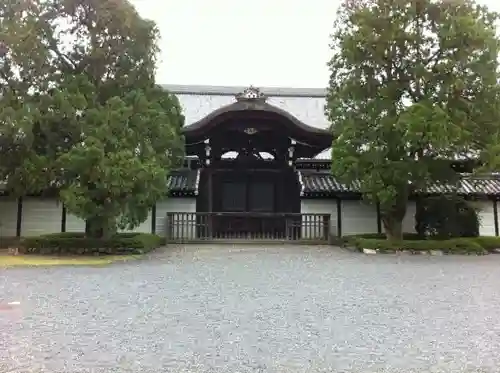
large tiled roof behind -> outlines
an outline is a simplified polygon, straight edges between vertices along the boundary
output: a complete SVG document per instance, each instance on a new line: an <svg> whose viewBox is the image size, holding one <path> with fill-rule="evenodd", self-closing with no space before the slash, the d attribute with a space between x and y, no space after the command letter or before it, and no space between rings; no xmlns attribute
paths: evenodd
<svg viewBox="0 0 500 373"><path fill-rule="evenodd" d="M326 129L330 126L324 112L326 91L322 89L267 88L260 88L260 91L268 96L267 102L272 105L284 110L291 114L301 121L313 127ZM245 87L190 86L166 85L164 87L177 95L183 110L186 120L185 125L189 125L201 119L217 109L231 104L236 101L234 95L243 91Z"/></svg>
<svg viewBox="0 0 500 373"><path fill-rule="evenodd" d="M346 185L341 183L333 176L329 173L323 172L301 171L302 189L303 196L328 196L345 193L360 193L360 184L356 182L350 185ZM500 196L500 179L493 177L476 178L464 177L457 186L441 184L437 183L429 186L424 193L434 194L451 193L455 192L462 195L491 196Z"/></svg>
<svg viewBox="0 0 500 373"><path fill-rule="evenodd" d="M200 170L178 169L180 170L172 170L167 180L167 187L170 195L175 196L194 196L198 194L199 174ZM0 195L4 195L6 187L5 183L0 182Z"/></svg>
<svg viewBox="0 0 500 373"><path fill-rule="evenodd" d="M199 170L180 169L171 171L167 181L167 185L169 192L172 196L189 195L197 195L198 191L199 175Z"/></svg>

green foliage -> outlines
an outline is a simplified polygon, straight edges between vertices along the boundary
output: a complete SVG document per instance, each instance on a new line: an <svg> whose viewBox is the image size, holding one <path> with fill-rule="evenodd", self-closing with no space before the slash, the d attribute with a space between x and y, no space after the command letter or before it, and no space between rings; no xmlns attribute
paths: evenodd
<svg viewBox="0 0 500 373"><path fill-rule="evenodd" d="M449 239L436 237L432 239L426 238L421 236L417 233L404 233L402 241L387 241L384 234L370 233L365 234L353 235L342 237L343 245L351 246L361 250L364 248L377 250L383 252L396 252L404 250L412 252L416 252L434 250L439 250L445 253L471 253L484 254L488 252L492 252L496 249L500 249L500 237L489 236L473 237L466 237Z"/></svg>
<svg viewBox="0 0 500 373"><path fill-rule="evenodd" d="M492 252L497 249L500 249L500 237L490 236L483 236L475 238L475 242L476 242L480 245L486 250L490 252Z"/></svg>
<svg viewBox="0 0 500 373"><path fill-rule="evenodd" d="M442 182L455 186L459 175L450 167L449 160L455 157L480 157L489 164L494 164L498 145L493 144L500 133L499 108L498 64L497 57L500 46L495 24L499 16L470 0L451 1L439 0L349 0L340 6L332 38L333 57L328 64L331 72L326 108L335 138L332 149L332 172L345 183L359 181L366 199L380 203L383 223L388 238L401 239L401 223L406 211L408 196L434 182Z"/></svg>
<svg viewBox="0 0 500 373"><path fill-rule="evenodd" d="M87 237L82 233L58 233L26 238L21 241L21 252L28 254L55 255L118 255L143 254L151 251L162 245L162 238L156 235L143 233L129 233L117 234L107 239Z"/></svg>
<svg viewBox="0 0 500 373"><path fill-rule="evenodd" d="M468 254L483 255L487 253L484 247L473 238L461 238L446 240L414 240L392 241L388 241L384 239L373 239L357 238L351 241L352 245L361 250L364 249L370 249L377 250L381 252L393 252L404 251L417 252L437 250L447 254Z"/></svg>
<svg viewBox="0 0 500 373"><path fill-rule="evenodd" d="M360 238L367 239L383 239L385 238L385 234L373 233L363 233L365 234L360 234L343 236L342 239L346 242L350 242L351 240ZM422 238L416 233L405 233L407 232L403 233L403 239L406 240L418 240Z"/></svg>
<svg viewBox="0 0 500 373"><path fill-rule="evenodd" d="M158 31L154 23L141 18L127 0L44 0L22 1L8 0L0 3L0 37L5 47L0 55L0 152L0 177L7 180L9 189L19 195L42 191L50 187L57 188L68 211L88 222L89 233L96 236L111 235L118 227L133 228L146 219L149 209L155 201L165 195L168 172L182 160L183 143L180 131L184 121L177 98L155 85L154 77L157 52Z"/></svg>
<svg viewBox="0 0 500 373"><path fill-rule="evenodd" d="M18 237L8 237L0 236L0 249L6 249L10 247L17 247L18 243L19 245L20 238ZM1 224L0 226L0 233L1 231Z"/></svg>
<svg viewBox="0 0 500 373"><path fill-rule="evenodd" d="M472 204L457 196L440 196L424 198L418 201L415 217L416 223L416 231L423 237L440 238L475 237L479 236L479 229L480 223L478 213Z"/></svg>

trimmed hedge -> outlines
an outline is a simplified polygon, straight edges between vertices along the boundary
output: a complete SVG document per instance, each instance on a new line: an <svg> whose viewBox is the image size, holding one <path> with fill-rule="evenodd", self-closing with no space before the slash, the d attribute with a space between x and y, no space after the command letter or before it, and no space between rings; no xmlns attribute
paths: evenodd
<svg viewBox="0 0 500 373"><path fill-rule="evenodd" d="M359 250L366 249L378 250L380 252L393 252L404 251L417 252L437 250L447 254L468 254L483 255L487 253L488 251L476 241L476 238L459 238L447 240L415 240L393 241L378 239L354 238L348 242Z"/></svg>
<svg viewBox="0 0 500 373"><path fill-rule="evenodd" d="M429 239L421 238L418 234L412 233L404 233L402 242L396 243L387 241L384 234L373 234L369 233L342 237L343 244L349 246L353 246L359 249L365 248L370 249L376 249L382 251L397 251L406 250L413 251L440 250L449 253L455 252L458 253L481 253L477 246L482 249L482 253L493 252L500 249L500 237L494 236L467 237L448 239L438 239L440 238ZM366 245L361 248L361 244Z"/></svg>
<svg viewBox="0 0 500 373"><path fill-rule="evenodd" d="M486 251L492 252L496 249L500 249L500 237L494 236L483 236L479 237L476 237L470 240L473 240L483 247Z"/></svg>
<svg viewBox="0 0 500 373"><path fill-rule="evenodd" d="M19 245L20 239L19 237L0 237L0 249L6 249L13 246L17 247Z"/></svg>
<svg viewBox="0 0 500 373"><path fill-rule="evenodd" d="M162 238L156 235L144 233L120 233L108 239L99 239L87 237L82 233L67 232L67 233L50 234L26 238L21 241L20 252L27 254L54 255L118 255L143 254L152 251L163 244Z"/></svg>
<svg viewBox="0 0 500 373"><path fill-rule="evenodd" d="M342 239L346 242L348 242L353 239L363 238L366 239L376 239L383 240L387 239L385 233L363 233L365 234L360 234L343 236ZM403 233L403 240L417 240L424 239L416 233Z"/></svg>
<svg viewBox="0 0 500 373"><path fill-rule="evenodd" d="M416 222L415 229L422 236L431 239L449 239L465 237L479 237L479 232L480 220L477 212L472 203L459 196L447 196L445 195L422 198L418 200L415 218Z"/></svg>

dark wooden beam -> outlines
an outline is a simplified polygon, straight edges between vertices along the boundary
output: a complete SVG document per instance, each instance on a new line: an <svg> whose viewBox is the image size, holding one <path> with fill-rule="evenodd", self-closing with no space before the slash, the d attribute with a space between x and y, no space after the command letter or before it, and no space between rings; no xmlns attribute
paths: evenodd
<svg viewBox="0 0 500 373"><path fill-rule="evenodd" d="M342 236L342 200L339 198L337 198L337 236L340 237Z"/></svg>
<svg viewBox="0 0 500 373"><path fill-rule="evenodd" d="M157 212L156 203L155 203L152 208L151 213L151 232L152 234L156 234L156 226Z"/></svg>
<svg viewBox="0 0 500 373"><path fill-rule="evenodd" d="M381 234L382 232L382 226L381 211L380 204L378 201L376 204L377 222L377 230L378 234Z"/></svg>
<svg viewBox="0 0 500 373"><path fill-rule="evenodd" d="M22 231L22 224L23 204L23 198L21 197L18 198L17 211L16 230L16 237L21 237Z"/></svg>
<svg viewBox="0 0 500 373"><path fill-rule="evenodd" d="M61 231L62 233L66 232L66 226L67 214L67 210L64 204L63 204L62 208L61 219Z"/></svg>
<svg viewBox="0 0 500 373"><path fill-rule="evenodd" d="M495 236L499 236L499 229L498 210L498 201L495 199L493 202L494 223L495 231Z"/></svg>
<svg viewBox="0 0 500 373"><path fill-rule="evenodd" d="M208 203L208 212L213 212L213 186L213 174L211 169L210 169L206 171L208 173L207 178L208 183L207 187Z"/></svg>

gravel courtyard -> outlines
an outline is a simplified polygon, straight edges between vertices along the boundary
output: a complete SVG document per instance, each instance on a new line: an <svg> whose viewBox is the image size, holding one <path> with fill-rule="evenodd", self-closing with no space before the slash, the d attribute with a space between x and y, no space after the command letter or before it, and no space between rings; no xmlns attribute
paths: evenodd
<svg viewBox="0 0 500 373"><path fill-rule="evenodd" d="M422 256L362 255L327 247L291 246L271 246L267 247L203 245L171 248L149 259L103 267L85 267L29 268L0 270L0 303L19 301L20 305L0 311L0 372L327 372L500 372L500 255L480 257L451 256L437 257Z"/></svg>

